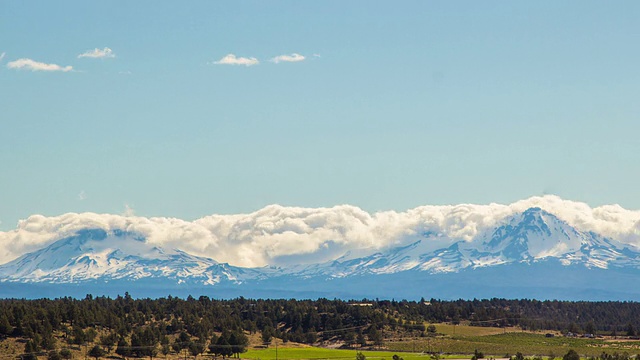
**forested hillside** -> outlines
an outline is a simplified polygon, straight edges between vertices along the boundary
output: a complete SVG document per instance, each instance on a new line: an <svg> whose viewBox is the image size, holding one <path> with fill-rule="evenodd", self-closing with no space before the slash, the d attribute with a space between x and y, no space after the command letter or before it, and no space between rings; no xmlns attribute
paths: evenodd
<svg viewBox="0 0 640 360"><path fill-rule="evenodd" d="M453 301L423 300L418 302L379 300L346 301L322 299L314 300L268 300L239 298L231 300L214 300L207 297L181 299L173 297L154 299L135 299L126 294L115 299L89 296L81 300L71 298L31 300L0 299L0 339L15 338L23 341L25 357L33 359L34 353L47 352L55 359L69 357L69 348L81 346L92 347L87 351L97 358L111 352L126 357L153 357L162 354L188 352L195 356L204 353L226 356L233 356L245 351L250 337L259 338L261 342L268 343L275 338L280 342L294 342L321 345L331 343L346 346L381 346L386 339L397 335L417 337L426 336L435 330L428 323L459 322L483 326L519 326L525 329L544 329L578 333L602 333L635 336L635 330L640 324L640 304L633 302L574 302L494 299L489 300Z"/></svg>

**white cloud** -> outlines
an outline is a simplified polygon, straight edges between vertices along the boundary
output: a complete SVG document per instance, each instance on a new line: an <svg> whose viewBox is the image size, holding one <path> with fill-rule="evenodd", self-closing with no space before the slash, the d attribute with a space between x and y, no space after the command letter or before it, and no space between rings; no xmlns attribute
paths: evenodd
<svg viewBox="0 0 640 360"><path fill-rule="evenodd" d="M43 71L56 72L54 71L68 72L73 70L73 66L62 66L55 64L49 64L35 61L31 59L26 58L23 58L7 63L7 68L12 69L22 69L34 71Z"/></svg>
<svg viewBox="0 0 640 360"><path fill-rule="evenodd" d="M102 49L100 49L96 48L92 50L88 50L83 53L78 55L77 57L80 58L114 58L116 57L115 53L113 53L112 49L106 47Z"/></svg>
<svg viewBox="0 0 640 360"><path fill-rule="evenodd" d="M350 251L365 254L385 247L402 245L424 238L423 232L441 233L445 239L429 238L427 246L434 249L443 245L446 238L479 241L483 232L501 223L507 217L533 207L541 207L581 230L595 232L628 244L640 245L640 211L627 210L617 205L609 205L592 208L584 203L571 201L548 195L543 197L534 197L506 205L499 204L479 205L465 204L446 206L422 206L403 212L387 211L370 214L357 207L344 205L327 208L303 208L272 205L249 214L225 215L213 215L190 221L173 218L135 216L128 204L123 215L84 213L70 213L54 217L35 215L20 221L15 230L0 233L0 264L9 261L25 253L33 251L84 228L120 229L145 235L148 242L168 248L179 248L190 253L241 266L280 265L286 263L296 263L327 261Z"/></svg>
<svg viewBox="0 0 640 360"><path fill-rule="evenodd" d="M251 66L259 64L258 58L252 57L237 57L233 54L228 54L219 60L214 62L214 64L219 65L240 65Z"/></svg>
<svg viewBox="0 0 640 360"><path fill-rule="evenodd" d="M6 55L6 52L2 52L0 55L0 61L2 61Z"/></svg>
<svg viewBox="0 0 640 360"><path fill-rule="evenodd" d="M82 201L86 199L87 197L86 192L83 190L81 190L77 196L78 200Z"/></svg>
<svg viewBox="0 0 640 360"><path fill-rule="evenodd" d="M295 53L293 53L289 55L280 55L270 59L270 61L276 63L276 64L282 62L300 62L305 60L305 56Z"/></svg>

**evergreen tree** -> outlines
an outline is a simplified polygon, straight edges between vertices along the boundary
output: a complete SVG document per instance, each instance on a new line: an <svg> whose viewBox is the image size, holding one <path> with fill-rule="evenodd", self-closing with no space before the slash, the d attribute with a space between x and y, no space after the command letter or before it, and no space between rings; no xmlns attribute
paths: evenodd
<svg viewBox="0 0 640 360"><path fill-rule="evenodd" d="M94 345L96 346L92 347L88 354L89 356L93 357L97 360L102 357L106 355L106 352L98 345Z"/></svg>
<svg viewBox="0 0 640 360"><path fill-rule="evenodd" d="M36 352L37 350L36 346L32 339L26 342L25 347L24 353L22 356L22 360L37 360Z"/></svg>
<svg viewBox="0 0 640 360"><path fill-rule="evenodd" d="M166 358L170 351L170 346L167 344L162 344L161 348L161 352L165 357Z"/></svg>
<svg viewBox="0 0 640 360"><path fill-rule="evenodd" d="M100 337L100 344L105 347L106 347L108 352L110 352L115 345L116 345L118 338L117 334L113 332L109 333Z"/></svg>
<svg viewBox="0 0 640 360"><path fill-rule="evenodd" d="M115 353L123 357L127 357L131 356L131 350L129 345L125 338L121 337L118 342L117 347Z"/></svg>
<svg viewBox="0 0 640 360"><path fill-rule="evenodd" d="M248 338L241 332L233 332L229 335L229 339L228 341L231 346L231 354L239 357L239 354L245 352L248 345Z"/></svg>
<svg viewBox="0 0 640 360"><path fill-rule="evenodd" d="M4 335L5 336L9 335L13 332L13 328L10 323L7 316L4 313L0 315L0 336Z"/></svg>
<svg viewBox="0 0 640 360"><path fill-rule="evenodd" d="M262 335L261 333L263 343L268 344L270 344L271 343L274 331L272 327L270 326L265 326L262 331Z"/></svg>
<svg viewBox="0 0 640 360"><path fill-rule="evenodd" d="M197 342L190 342L188 345L188 349L191 354L195 359L199 355L203 353L205 349L205 344L199 341L195 341Z"/></svg>
<svg viewBox="0 0 640 360"><path fill-rule="evenodd" d="M563 356L563 360L580 360L580 357L575 350L571 349Z"/></svg>
<svg viewBox="0 0 640 360"><path fill-rule="evenodd" d="M49 351L47 355L47 360L62 360L62 358L59 352L55 351Z"/></svg>
<svg viewBox="0 0 640 360"><path fill-rule="evenodd" d="M630 337L636 336L636 331L634 327L631 323L628 323L627 327L626 328L626 332L627 336L632 336Z"/></svg>
<svg viewBox="0 0 640 360"><path fill-rule="evenodd" d="M68 348L64 348L60 350L59 354L62 359L68 360L72 358L72 354L70 350Z"/></svg>

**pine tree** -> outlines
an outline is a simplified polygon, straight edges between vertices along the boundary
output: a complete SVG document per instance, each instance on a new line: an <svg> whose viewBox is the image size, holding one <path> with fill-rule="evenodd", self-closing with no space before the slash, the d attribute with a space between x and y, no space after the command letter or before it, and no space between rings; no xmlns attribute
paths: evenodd
<svg viewBox="0 0 640 360"><path fill-rule="evenodd" d="M9 322L7 315L3 313L0 317L0 335L9 335L13 332L13 328Z"/></svg>
<svg viewBox="0 0 640 360"><path fill-rule="evenodd" d="M89 352L88 355L95 358L97 360L99 360L99 358L104 356L106 353L99 345L95 345Z"/></svg>

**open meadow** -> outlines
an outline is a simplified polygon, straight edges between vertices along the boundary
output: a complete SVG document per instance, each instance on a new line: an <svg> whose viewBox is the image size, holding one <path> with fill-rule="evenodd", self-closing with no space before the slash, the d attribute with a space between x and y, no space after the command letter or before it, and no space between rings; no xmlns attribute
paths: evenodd
<svg viewBox="0 0 640 360"><path fill-rule="evenodd" d="M406 360L419 360L430 359L430 353L439 353L441 358L471 358L475 350L482 352L488 358L502 358L515 355L518 351L528 357L539 356L544 358L555 357L560 358L571 349L575 350L583 357L599 356L602 352L635 355L640 354L640 341L636 340L605 338L594 339L573 337L565 337L557 333L551 338L540 332L524 332L516 328L481 327L444 324L436 324L439 336L431 337L421 337L406 339L398 339L384 343L380 350L360 350L369 359L390 360L396 354ZM242 358L257 360L330 359L355 359L356 353L361 349L332 349L317 347L294 347L279 345L276 356L276 347L272 345L265 349L253 348L242 354Z"/></svg>

